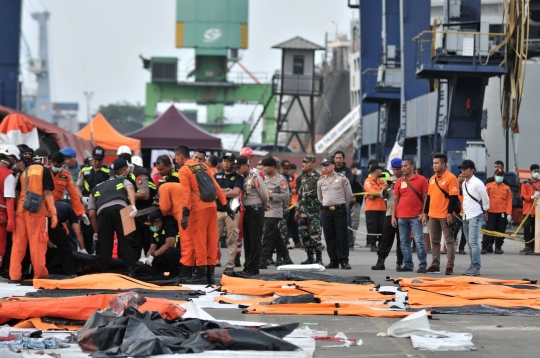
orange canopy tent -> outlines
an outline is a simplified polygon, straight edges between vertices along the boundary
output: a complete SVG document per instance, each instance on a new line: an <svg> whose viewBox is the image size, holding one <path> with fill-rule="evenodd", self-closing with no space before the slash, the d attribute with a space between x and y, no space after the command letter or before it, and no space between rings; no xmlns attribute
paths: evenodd
<svg viewBox="0 0 540 358"><path fill-rule="evenodd" d="M76 134L77 136L90 141L96 145L104 148L106 152L105 162L110 163L118 156L116 155L118 147L125 145L131 149L133 155L140 155L141 151L141 140L127 137L118 132L114 128L106 119L102 114L98 113L89 124L88 124Z"/></svg>

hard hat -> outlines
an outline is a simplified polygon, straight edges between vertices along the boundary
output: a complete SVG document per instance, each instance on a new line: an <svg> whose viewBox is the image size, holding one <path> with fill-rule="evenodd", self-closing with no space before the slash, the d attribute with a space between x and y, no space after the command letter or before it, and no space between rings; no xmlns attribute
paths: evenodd
<svg viewBox="0 0 540 358"><path fill-rule="evenodd" d="M143 161L141 157L139 156L132 156L131 160L132 164L137 165L142 167L143 165Z"/></svg>
<svg viewBox="0 0 540 358"><path fill-rule="evenodd" d="M117 155L124 154L126 153L131 155L132 154L131 150L128 146L124 145L123 145L119 147L117 151Z"/></svg>
<svg viewBox="0 0 540 358"><path fill-rule="evenodd" d="M0 155L10 156L14 156L18 159L20 159L20 151L18 147L14 145L9 144L7 145L1 147L3 148L0 148Z"/></svg>
<svg viewBox="0 0 540 358"><path fill-rule="evenodd" d="M241 157L242 156L247 157L248 159L254 156L253 151L252 149L248 147L245 147L241 149L239 153Z"/></svg>

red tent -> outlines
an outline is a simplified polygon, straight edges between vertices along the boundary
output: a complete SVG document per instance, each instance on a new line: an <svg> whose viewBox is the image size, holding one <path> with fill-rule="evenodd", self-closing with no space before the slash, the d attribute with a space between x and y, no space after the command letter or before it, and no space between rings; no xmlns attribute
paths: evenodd
<svg viewBox="0 0 540 358"><path fill-rule="evenodd" d="M190 120L173 106L171 107L147 126L143 128L126 135L127 137L141 139L141 149L173 149L180 145L184 145L191 149L194 148L200 148L208 150L222 150L221 139L209 134Z"/></svg>
<svg viewBox="0 0 540 358"><path fill-rule="evenodd" d="M40 146L51 152L56 151L64 147L72 147L77 153L77 160L81 163L83 163L85 158L91 157L93 147L91 143L88 141L78 137L71 133L53 124L23 112L17 111L6 107L0 106L0 119L2 120L10 114L19 114L32 123L39 130L39 140ZM21 121L22 126L26 126L26 121ZM11 143L16 145L21 143Z"/></svg>

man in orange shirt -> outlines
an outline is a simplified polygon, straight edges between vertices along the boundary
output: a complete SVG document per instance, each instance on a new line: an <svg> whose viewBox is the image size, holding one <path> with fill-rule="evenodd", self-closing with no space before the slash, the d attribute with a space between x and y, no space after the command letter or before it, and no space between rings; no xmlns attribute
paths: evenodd
<svg viewBox="0 0 540 358"><path fill-rule="evenodd" d="M459 203L459 185L456 176L447 169L447 156L444 154L435 154L433 161L433 169L435 173L429 180L428 195L424 207L424 211L422 221L424 225L428 225L428 215L432 249L432 263L425 273L440 273L441 234L445 240L447 251L447 264L445 274L449 275L453 274L453 269L455 257L454 237L452 232L453 222L453 214Z"/></svg>
<svg viewBox="0 0 540 358"><path fill-rule="evenodd" d="M525 254L534 252L535 223L535 209L533 205L535 199L540 196L540 184L539 180L540 174L540 166L537 164L530 165L531 179L523 182L521 186L521 196L523 200L523 213L524 217L529 212L529 216L523 226L524 234L525 248L519 252L521 254Z"/></svg>
<svg viewBox="0 0 540 358"><path fill-rule="evenodd" d="M377 164L373 164L370 168L371 173L366 179L364 183L364 190L367 192L373 192L373 195L366 195L366 200L365 211L368 234L368 245L371 245L371 252L378 252L377 241L381 240L383 230L383 226L386 213L386 204L383 198L383 190L386 183L381 177L383 168Z"/></svg>
<svg viewBox="0 0 540 358"><path fill-rule="evenodd" d="M57 224L56 209L51 191L55 188L50 171L46 168L48 157L46 150L39 148L34 152L33 163L21 173L15 190L19 193L16 214L15 229L13 233L13 243L11 255L9 274L11 283L20 283L22 276L22 261L29 246L32 265L34 272L34 278L41 278L48 275L45 256L47 251L49 217L51 220L50 227L54 229ZM25 205L26 197L30 193L44 197L39 206L35 199L29 205Z"/></svg>
<svg viewBox="0 0 540 358"><path fill-rule="evenodd" d="M289 163L288 167L284 165L285 159L282 163L282 169L284 169L284 173L288 174L287 178L291 178L289 183L291 190L291 200L290 205L295 205L298 199L297 188L297 184L298 176L296 172L297 166L293 163ZM302 248L302 243L299 234L299 224L294 218L296 211L296 207L293 207L290 211L287 218L287 222L288 236L293 238L294 246L296 248Z"/></svg>
<svg viewBox="0 0 540 358"><path fill-rule="evenodd" d="M180 202L182 207L181 232L181 239L182 263L187 266L196 265L197 271L191 280L187 280L188 283L197 284L215 284L214 274L217 257L218 234L216 196L225 208L230 216L234 218L234 213L230 208L225 196L221 190L217 190L219 186L214 177L208 173L208 168L204 164L189 158L189 149L185 146L181 145L175 149L175 160L180 167L179 174L181 185L181 194ZM206 186L214 185L215 196L209 201L202 201L199 180L207 180ZM186 230L189 226L190 230Z"/></svg>
<svg viewBox="0 0 540 358"><path fill-rule="evenodd" d="M54 189L52 192L53 197L56 202L58 200L63 201L66 191L69 196L72 208L77 216L84 221L85 225L90 225L89 217L86 214L72 177L69 171L63 168L65 158L63 154L59 152L54 152L51 157L51 174L53 175Z"/></svg>
<svg viewBox="0 0 540 358"><path fill-rule="evenodd" d="M510 187L506 184L503 183L504 177L504 172L501 170L496 170L494 177L494 181L490 182L485 186L490 200L490 206L488 210L488 220L486 224L486 230L505 233L507 224L511 222L512 204L512 195ZM495 237L491 235L484 235L482 246L481 254L485 254L489 252L493 252L493 245L495 242L495 254L503 254L502 246L505 238L499 237Z"/></svg>

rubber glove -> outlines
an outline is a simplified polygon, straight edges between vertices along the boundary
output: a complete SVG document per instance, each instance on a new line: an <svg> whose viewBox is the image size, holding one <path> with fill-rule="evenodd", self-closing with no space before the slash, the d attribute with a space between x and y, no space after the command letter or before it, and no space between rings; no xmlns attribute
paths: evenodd
<svg viewBox="0 0 540 358"><path fill-rule="evenodd" d="M130 207L132 208L132 210L129 215L133 218L136 217L137 213L137 208L134 206Z"/></svg>
<svg viewBox="0 0 540 358"><path fill-rule="evenodd" d="M81 219L85 225L90 225L90 221L87 215L85 214L82 215L78 218Z"/></svg>
<svg viewBox="0 0 540 358"><path fill-rule="evenodd" d="M190 210L186 207L183 207L182 212L181 227L185 230L187 229L188 225L188 218L190 214Z"/></svg>
<svg viewBox="0 0 540 358"><path fill-rule="evenodd" d="M145 264L149 266L152 266L152 263L154 259L154 256L150 255L145 261Z"/></svg>

